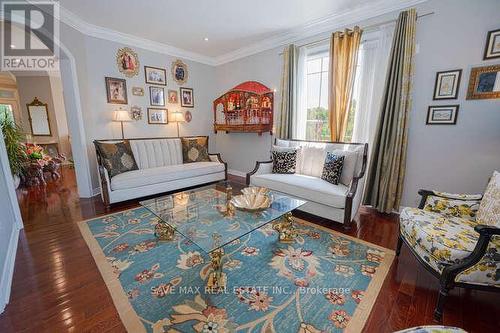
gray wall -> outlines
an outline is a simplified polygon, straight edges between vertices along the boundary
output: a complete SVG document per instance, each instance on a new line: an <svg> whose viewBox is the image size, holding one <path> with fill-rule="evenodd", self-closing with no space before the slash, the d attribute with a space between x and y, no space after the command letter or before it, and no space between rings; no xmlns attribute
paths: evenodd
<svg viewBox="0 0 500 333"><path fill-rule="evenodd" d="M120 124L112 121L113 111L122 106L129 108L135 105L141 107L143 111L143 118L139 121L124 123L125 138L177 136L176 124L160 125L150 125L147 121L147 108L149 104L149 86L144 83L144 65L167 68L167 85L164 90L166 94L169 88L179 91L179 85L173 80L170 72L171 64L176 58L163 54L153 52L101 39L86 36L65 25L61 25L61 34L63 43L75 59L77 79L80 94L84 131L84 140L89 158L89 170L94 194L98 191L99 186L96 165L95 154L92 141L96 139L106 139L121 138ZM194 95L195 107L182 109L191 111L193 118L191 122L180 124L180 135L206 135L212 133L212 119L211 104L215 91L214 85L215 71L214 67L182 59L188 65L189 77L188 82L182 86L194 89ZM116 58L117 49L128 46L138 53L140 64L140 70L138 75L132 78L127 78L117 69ZM108 104L106 96L105 81L106 76L110 77L125 78L127 82L128 105ZM62 69L63 83L65 87L65 93L72 84L69 70ZM134 86L144 87L145 96L133 96L131 91ZM171 105L167 103L166 107L170 111L181 110L180 104ZM214 140L209 140L212 151L215 146ZM68 118L70 113L76 111L69 109Z"/></svg>
<svg viewBox="0 0 500 333"><path fill-rule="evenodd" d="M482 192L494 169L500 170L500 100L465 101L465 97L471 67L479 65L498 64L500 60L481 61L487 32L499 28L500 18L500 2L496 0L469 1L465 0L433 0L417 6L418 13L435 13L418 20L417 35L418 52L415 58L415 74L413 80L413 106L410 118L409 141L406 178L402 204L415 206L418 199L417 192L419 188L430 188L456 192ZM247 80L256 80L278 90L275 102L275 115L279 112L279 86L281 71L281 57L278 55L282 48L278 48L216 67L218 93L222 93L238 83ZM224 134L217 134L217 148L229 163L229 168L242 172L248 172L252 169L256 160L268 158L270 145L270 135L259 137L255 134ZM463 73L458 100L432 102L432 96L436 71L463 68ZM428 105L460 104L457 126L426 126L425 121ZM358 23L362 27L397 17L397 12L365 22Z"/></svg>

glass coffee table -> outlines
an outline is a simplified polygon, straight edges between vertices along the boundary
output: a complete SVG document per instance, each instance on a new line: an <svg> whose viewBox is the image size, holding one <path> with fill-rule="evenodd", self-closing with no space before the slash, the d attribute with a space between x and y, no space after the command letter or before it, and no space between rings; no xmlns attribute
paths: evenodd
<svg viewBox="0 0 500 333"><path fill-rule="evenodd" d="M237 210L229 202L233 190L220 185L213 185L192 190L168 195L140 202L140 204L156 215L160 219L155 228L155 234L158 239L168 241L174 239L174 233L177 232L197 246L210 257L212 270L207 281L207 288L213 290L224 289L226 285L226 276L223 269L224 246L274 221L273 228L279 232L279 241L284 242L292 242L296 235L291 212L307 202L294 198L278 192L270 191L273 201L270 207L264 210L253 212Z"/></svg>

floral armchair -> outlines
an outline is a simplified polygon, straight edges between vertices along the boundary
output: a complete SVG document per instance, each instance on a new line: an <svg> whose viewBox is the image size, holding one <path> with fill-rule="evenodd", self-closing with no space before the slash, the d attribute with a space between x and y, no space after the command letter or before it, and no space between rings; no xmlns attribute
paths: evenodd
<svg viewBox="0 0 500 333"><path fill-rule="evenodd" d="M500 291L500 173L495 172L488 186L484 195L478 195L452 194L443 192L420 190L419 193L422 197L419 208L404 208L400 215L400 230L396 254L399 255L402 244L406 244L419 261L428 270L440 280L440 289L434 315L437 320L441 319L445 299L450 289L456 286L461 287L496 291Z"/></svg>

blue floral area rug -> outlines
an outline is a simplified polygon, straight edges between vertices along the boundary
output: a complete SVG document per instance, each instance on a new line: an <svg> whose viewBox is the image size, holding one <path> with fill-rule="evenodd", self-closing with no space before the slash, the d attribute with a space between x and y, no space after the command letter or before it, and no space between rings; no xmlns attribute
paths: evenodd
<svg viewBox="0 0 500 333"><path fill-rule="evenodd" d="M157 241L154 235L155 216L144 208L138 208L79 223L80 229L109 290L122 321L128 332L218 332L297 332L306 333L350 331L357 332L362 330L394 258L393 251L296 219L299 235L292 244L278 243L278 235L269 224L225 246L224 270L227 275L227 288L221 293L212 293L204 288L211 269L209 258L195 245L181 235L177 235L175 240L168 242Z"/></svg>

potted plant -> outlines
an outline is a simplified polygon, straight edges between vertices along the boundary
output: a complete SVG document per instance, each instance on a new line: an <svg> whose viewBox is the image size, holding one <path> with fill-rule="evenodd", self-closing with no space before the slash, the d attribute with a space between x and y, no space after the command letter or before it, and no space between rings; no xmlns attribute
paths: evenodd
<svg viewBox="0 0 500 333"><path fill-rule="evenodd" d="M16 188L19 186L20 181L20 177L24 172L26 164L27 158L22 140L24 136L21 129L15 122L8 118L7 114L4 114L3 117L0 117L0 124L2 131L9 161L9 163L14 180L14 184Z"/></svg>

